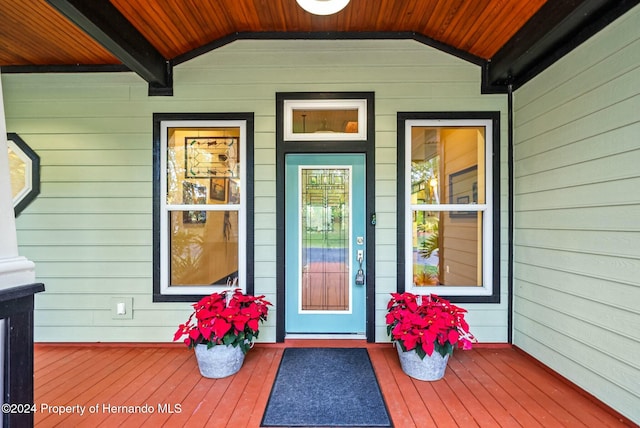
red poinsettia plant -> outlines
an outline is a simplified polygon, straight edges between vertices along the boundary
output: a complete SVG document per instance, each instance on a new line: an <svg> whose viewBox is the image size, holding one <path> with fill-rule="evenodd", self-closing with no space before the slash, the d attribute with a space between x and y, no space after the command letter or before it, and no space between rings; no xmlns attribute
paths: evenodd
<svg viewBox="0 0 640 428"><path fill-rule="evenodd" d="M199 344L205 344L209 348L215 345L231 345L235 347L240 347L245 355L251 347L254 339L258 337L259 331L259 324L267 320L268 308L271 304L262 296L244 295L240 289L235 289L231 295L231 290L214 293L193 304L194 310L185 324L180 325L174 336L174 342L185 336L184 342L190 349Z"/></svg>
<svg viewBox="0 0 640 428"><path fill-rule="evenodd" d="M393 341L400 345L403 351L415 350L418 356L422 359L433 354L434 350L444 357L448 354L452 354L455 346L470 350L475 339L469 331L469 326L463 317L467 311L434 294L420 296L407 292L403 293L391 293L392 297L387 306L388 312L386 316L387 332Z"/></svg>

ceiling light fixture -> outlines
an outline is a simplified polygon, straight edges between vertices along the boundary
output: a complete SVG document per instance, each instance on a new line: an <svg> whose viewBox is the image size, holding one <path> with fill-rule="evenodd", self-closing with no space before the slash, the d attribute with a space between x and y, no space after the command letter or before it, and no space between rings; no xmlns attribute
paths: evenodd
<svg viewBox="0 0 640 428"><path fill-rule="evenodd" d="M350 0L296 0L300 7L301 7L308 12L317 15L329 15L334 14L340 11L346 7Z"/></svg>

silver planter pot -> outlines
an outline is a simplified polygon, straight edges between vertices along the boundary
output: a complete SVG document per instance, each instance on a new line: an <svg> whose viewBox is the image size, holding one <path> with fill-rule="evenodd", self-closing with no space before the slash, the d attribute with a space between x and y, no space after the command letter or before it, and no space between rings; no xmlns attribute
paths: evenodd
<svg viewBox="0 0 640 428"><path fill-rule="evenodd" d="M402 369L407 375L416 379L426 381L434 381L443 379L449 357L449 353L443 358L435 349L431 356L426 355L424 359L420 359L415 350L408 351L404 352L399 344L395 343L399 356Z"/></svg>
<svg viewBox="0 0 640 428"><path fill-rule="evenodd" d="M242 366L245 356L240 347L234 347L230 345L216 345L208 349L206 344L198 344L195 348L195 352L200 372L202 376L209 378L223 378L234 374L238 372Z"/></svg>

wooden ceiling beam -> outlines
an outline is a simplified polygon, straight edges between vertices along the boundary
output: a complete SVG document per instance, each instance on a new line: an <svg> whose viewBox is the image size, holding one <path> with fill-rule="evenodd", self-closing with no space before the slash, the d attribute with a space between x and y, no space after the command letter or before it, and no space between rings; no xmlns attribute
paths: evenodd
<svg viewBox="0 0 640 428"><path fill-rule="evenodd" d="M46 0L50 5L99 43L121 61L126 66L149 83L149 95L172 95L173 91L172 72L172 66L148 40L107 0Z"/></svg>
<svg viewBox="0 0 640 428"><path fill-rule="evenodd" d="M532 18L488 61L483 70L483 93L505 92L509 84L515 89L527 82L617 18L638 4L640 0L564 0L546 2Z"/></svg>

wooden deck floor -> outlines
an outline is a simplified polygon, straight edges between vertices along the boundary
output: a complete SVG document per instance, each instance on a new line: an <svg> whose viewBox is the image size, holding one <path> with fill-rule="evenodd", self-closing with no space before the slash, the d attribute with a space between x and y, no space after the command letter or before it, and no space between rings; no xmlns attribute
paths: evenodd
<svg viewBox="0 0 640 428"><path fill-rule="evenodd" d="M36 344L35 349L35 427L137 427L142 426L191 427L259 427L285 345L281 344L258 344L250 351L240 372L228 378L216 380L201 378L193 352L181 346L105 346ZM449 363L444 380L434 382L424 382L411 379L402 373L395 350L389 345L349 341L290 341L285 346L350 346L367 347L394 425L398 428L413 427L617 427L631 425L615 414L544 368L521 352L511 348L489 348L477 347L470 351L457 351Z"/></svg>

